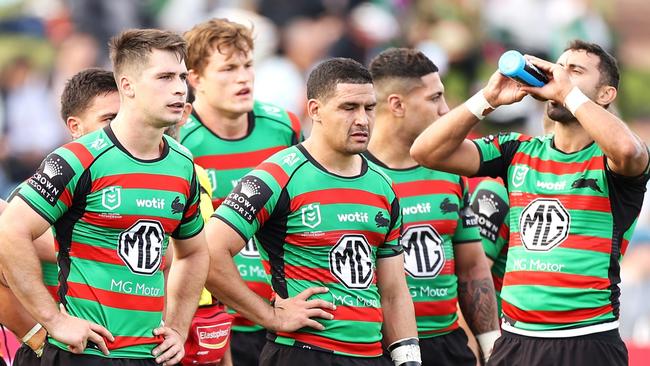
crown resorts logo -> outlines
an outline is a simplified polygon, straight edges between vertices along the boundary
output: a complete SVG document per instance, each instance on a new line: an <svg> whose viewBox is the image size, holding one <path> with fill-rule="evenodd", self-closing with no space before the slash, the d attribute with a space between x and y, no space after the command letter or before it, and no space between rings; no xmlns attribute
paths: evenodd
<svg viewBox="0 0 650 366"><path fill-rule="evenodd" d="M62 175L63 171L62 165L60 164L61 160L62 159L58 158L55 160L50 160L46 161L46 162L43 169L43 174L47 176L50 179L54 178L55 176Z"/></svg>
<svg viewBox="0 0 650 366"><path fill-rule="evenodd" d="M249 198L251 198L255 196L260 194L260 185L258 184L256 179L252 180L248 180L241 183L241 193Z"/></svg>
<svg viewBox="0 0 650 366"><path fill-rule="evenodd" d="M488 218L495 214L499 212L499 203L495 201L495 195L493 194L489 195L485 194L478 199L479 205L479 214L483 215Z"/></svg>

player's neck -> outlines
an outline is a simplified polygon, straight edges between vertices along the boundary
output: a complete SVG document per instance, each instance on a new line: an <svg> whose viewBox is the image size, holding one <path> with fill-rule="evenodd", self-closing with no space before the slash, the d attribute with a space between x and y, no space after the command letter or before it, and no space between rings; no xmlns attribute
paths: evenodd
<svg viewBox="0 0 650 366"><path fill-rule="evenodd" d="M159 158L162 152L163 140L162 135L165 128L158 128L146 123L139 123L125 114L121 111L111 123L111 128L115 136L120 143L133 157L143 160L151 160Z"/></svg>
<svg viewBox="0 0 650 366"><path fill-rule="evenodd" d="M565 153L571 153L579 151L588 145L593 142L593 140L582 126L577 121L569 123L565 123L555 122L554 131L554 141L555 148Z"/></svg>
<svg viewBox="0 0 650 366"><path fill-rule="evenodd" d="M329 172L340 176L351 177L357 176L361 173L362 163L362 158L357 154L347 154L336 151L329 146L325 141L312 135L302 145L315 160Z"/></svg>
<svg viewBox="0 0 650 366"><path fill-rule="evenodd" d="M410 155L410 148L412 143L407 141L407 138L397 130L394 131L390 126L398 126L391 121L381 121L378 117L373 131L371 135L368 151L381 162L389 168L398 169L404 169L413 167L419 165Z"/></svg>
<svg viewBox="0 0 650 366"><path fill-rule="evenodd" d="M193 107L196 113L201 118L201 122L209 129L218 136L225 139L236 139L245 137L248 131L248 113L239 113L235 114L226 112L212 107L198 99L193 103Z"/></svg>

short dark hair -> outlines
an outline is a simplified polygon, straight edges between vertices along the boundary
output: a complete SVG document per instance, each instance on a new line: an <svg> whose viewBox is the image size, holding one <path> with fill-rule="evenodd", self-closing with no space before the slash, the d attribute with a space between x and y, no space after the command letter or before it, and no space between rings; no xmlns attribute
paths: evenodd
<svg viewBox="0 0 650 366"><path fill-rule="evenodd" d="M372 84L373 82L370 72L361 64L354 60L347 58L333 58L324 61L317 65L308 77L307 86L307 95L308 99L326 99L330 97L335 90L337 85L341 83L358 84Z"/></svg>
<svg viewBox="0 0 650 366"><path fill-rule="evenodd" d="M438 67L426 56L420 51L416 49L404 48L390 48L382 52L372 59L369 67L373 80L376 81L386 78L420 78L429 74L434 73L439 71Z"/></svg>
<svg viewBox="0 0 650 366"><path fill-rule="evenodd" d="M101 96L118 91L115 79L113 73L106 70L95 68L91 68L79 72L66 82L64 89L61 96L61 115L65 123L68 117L78 115L84 112L90 105L96 96Z"/></svg>
<svg viewBox="0 0 650 366"><path fill-rule="evenodd" d="M172 32L155 29L129 29L110 39L109 43L110 55L114 73L119 76L127 66L140 66L147 62L150 54L154 49L174 52L180 60L185 60L187 55L187 46L185 40L179 35Z"/></svg>
<svg viewBox="0 0 650 366"><path fill-rule="evenodd" d="M572 40L564 51L572 50L573 51L579 51L581 50L598 57L600 61L598 66L600 74L600 81L601 85L608 85L618 89L620 78L620 73L617 60L600 46L594 43L591 43L580 40Z"/></svg>

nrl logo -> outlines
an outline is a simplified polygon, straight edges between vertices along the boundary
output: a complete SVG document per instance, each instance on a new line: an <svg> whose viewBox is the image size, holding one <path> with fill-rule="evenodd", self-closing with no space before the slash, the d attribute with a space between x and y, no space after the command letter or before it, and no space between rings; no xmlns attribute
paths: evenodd
<svg viewBox="0 0 650 366"><path fill-rule="evenodd" d="M121 205L121 187L115 186L111 186L103 189L102 194L102 206L109 210L113 210L117 208Z"/></svg>
<svg viewBox="0 0 650 366"><path fill-rule="evenodd" d="M522 186L525 181L525 178L530 168L524 165L516 165L513 172L512 179L512 184L514 187L518 187Z"/></svg>
<svg viewBox="0 0 650 366"><path fill-rule="evenodd" d="M301 211L302 215L302 221L303 225L313 229L317 227L321 223L321 219L320 206L317 204L310 204L306 207L303 207Z"/></svg>

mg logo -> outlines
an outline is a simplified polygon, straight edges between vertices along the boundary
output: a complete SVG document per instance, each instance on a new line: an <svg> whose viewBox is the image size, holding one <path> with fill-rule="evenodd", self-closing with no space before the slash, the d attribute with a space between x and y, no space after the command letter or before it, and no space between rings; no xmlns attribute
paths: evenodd
<svg viewBox="0 0 650 366"><path fill-rule="evenodd" d="M102 192L102 206L107 209L112 211L117 208L121 205L121 187L115 186L111 186L103 189Z"/></svg>
<svg viewBox="0 0 650 366"><path fill-rule="evenodd" d="M561 243L567 238L570 227L570 216L559 200L555 199L536 199L529 203L522 212L519 219L520 234L523 246L530 251L549 251Z"/></svg>
<svg viewBox="0 0 650 366"><path fill-rule="evenodd" d="M165 234L161 223L157 221L147 220L139 220L135 224L119 235L118 252L120 257L133 273L144 275L153 275L158 269L162 260L163 243Z"/></svg>
<svg viewBox="0 0 650 366"><path fill-rule="evenodd" d="M342 284L351 289L367 289L371 284L374 272L372 257L372 250L364 235L343 235L334 247L330 251L329 257L330 271Z"/></svg>
<svg viewBox="0 0 650 366"><path fill-rule="evenodd" d="M254 258L259 258L260 256L257 246L254 239L252 238L250 239L249 239L245 246L240 252L241 255L245 257Z"/></svg>
<svg viewBox="0 0 650 366"><path fill-rule="evenodd" d="M410 226L402 236L401 243L404 248L405 271L414 278L435 278L441 271L445 263L445 257L443 244L443 240L434 228L430 225Z"/></svg>
<svg viewBox="0 0 650 366"><path fill-rule="evenodd" d="M301 211L302 215L302 221L303 225L313 229L317 227L321 222L320 206L317 204L310 204L306 207L303 207Z"/></svg>
<svg viewBox="0 0 650 366"><path fill-rule="evenodd" d="M518 187L522 186L525 181L525 178L530 168L524 165L516 165L513 172L512 179L512 184L514 187Z"/></svg>

